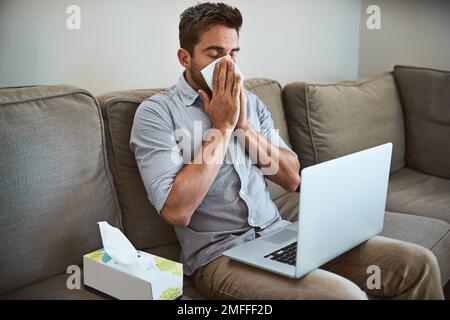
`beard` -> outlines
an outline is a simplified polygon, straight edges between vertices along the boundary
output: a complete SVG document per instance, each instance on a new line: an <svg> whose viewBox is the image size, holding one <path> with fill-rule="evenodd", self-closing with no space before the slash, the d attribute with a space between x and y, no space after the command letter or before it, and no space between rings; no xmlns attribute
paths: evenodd
<svg viewBox="0 0 450 320"><path fill-rule="evenodd" d="M198 67L194 61L192 61L191 68L188 69L192 80L195 84L197 86L202 90L208 94L211 99L212 96L212 92L201 73L201 69L199 68Z"/></svg>

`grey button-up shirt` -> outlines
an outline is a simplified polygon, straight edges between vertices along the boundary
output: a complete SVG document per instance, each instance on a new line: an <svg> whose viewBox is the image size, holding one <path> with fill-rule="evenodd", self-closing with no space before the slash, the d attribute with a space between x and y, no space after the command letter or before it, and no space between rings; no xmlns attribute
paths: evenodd
<svg viewBox="0 0 450 320"><path fill-rule="evenodd" d="M174 228L182 250L180 259L184 266L184 273L189 276L196 270L222 254L227 249L255 238L255 232L266 228L281 220L278 210L271 200L265 179L257 165L251 163L250 159L237 139L232 138L223 164L217 176L202 202L195 212L186 228ZM186 81L182 73L177 84L143 101L136 112L130 140L130 146L135 155L138 167L150 201L159 213L162 209L171 190L176 176L183 167L192 160L202 143L206 130L211 128L210 120L203 107L203 99ZM247 96L247 117L254 129L275 145L290 150L274 129L271 117L264 103L254 94L246 90Z"/></svg>

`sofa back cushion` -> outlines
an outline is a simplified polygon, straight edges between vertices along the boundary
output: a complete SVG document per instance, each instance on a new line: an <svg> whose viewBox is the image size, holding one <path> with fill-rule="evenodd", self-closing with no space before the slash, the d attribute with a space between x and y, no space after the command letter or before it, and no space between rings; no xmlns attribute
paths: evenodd
<svg viewBox="0 0 450 320"><path fill-rule="evenodd" d="M137 249L145 249L178 243L173 228L161 219L149 201L133 154L129 146L130 136L135 113L138 107L142 101L160 91L162 89L150 89L119 92L114 92L103 95L98 98L104 118L108 157L114 179L122 214L122 223L125 234Z"/></svg>
<svg viewBox="0 0 450 320"><path fill-rule="evenodd" d="M406 163L408 167L439 177L450 179L450 71L443 71L423 68L400 66L395 66L394 73L405 115L406 133Z"/></svg>
<svg viewBox="0 0 450 320"><path fill-rule="evenodd" d="M97 221L105 220L113 225L120 226L120 213L107 163L101 115L95 98L86 91L74 87L62 86L43 86L0 89L0 247L0 294L66 271L67 266L81 264L83 255L102 247Z"/></svg>
<svg viewBox="0 0 450 320"><path fill-rule="evenodd" d="M170 248L170 252L160 251L166 256L173 256L174 244L178 243L173 228L160 218L148 199L144 185L140 176L134 156L129 146L130 135L135 113L141 102L162 89L140 90L109 93L98 97L104 118L109 161L114 178L122 213L122 222L125 234L137 248L150 250L163 247ZM280 131L282 138L287 139L287 129L285 125L282 104L282 91L280 85L275 81L267 79L250 79L245 81L246 87L259 96L262 101L266 104L273 116L275 125ZM272 193L277 196L286 192L281 188L269 181Z"/></svg>
<svg viewBox="0 0 450 320"><path fill-rule="evenodd" d="M286 86L283 92L283 98L289 132L294 149L300 156L302 168L388 142L393 142L393 153L391 167L391 172L395 172L404 166L405 143L403 113L392 73L382 75L356 81L347 81L330 84L311 84L298 82Z"/></svg>

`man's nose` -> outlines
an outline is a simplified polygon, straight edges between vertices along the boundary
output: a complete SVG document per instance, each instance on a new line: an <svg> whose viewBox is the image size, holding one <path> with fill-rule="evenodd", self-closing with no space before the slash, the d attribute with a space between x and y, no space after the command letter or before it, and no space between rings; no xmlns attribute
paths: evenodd
<svg viewBox="0 0 450 320"><path fill-rule="evenodd" d="M231 53L226 55L225 55L218 59L220 59L228 56L234 63L237 63L237 59L235 55L234 57Z"/></svg>

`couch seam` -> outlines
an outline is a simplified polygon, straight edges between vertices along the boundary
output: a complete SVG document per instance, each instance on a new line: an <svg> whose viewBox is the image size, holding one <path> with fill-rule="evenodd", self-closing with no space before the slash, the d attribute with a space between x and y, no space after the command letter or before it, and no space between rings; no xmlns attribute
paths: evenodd
<svg viewBox="0 0 450 320"><path fill-rule="evenodd" d="M414 69L433 71L443 72L446 73L450 73L450 71L433 68L423 67L412 66L404 65L395 65L394 67L394 71L397 68Z"/></svg>
<svg viewBox="0 0 450 320"><path fill-rule="evenodd" d="M357 86L358 87L363 85L374 81L384 77L388 75L392 75L393 77L393 73L394 72L390 71L389 72L385 72L381 74L371 76L366 78L349 81L340 81L333 83L305 83L305 85L307 85L319 87L353 87Z"/></svg>
<svg viewBox="0 0 450 320"><path fill-rule="evenodd" d="M446 235L450 233L450 229L448 229L446 233L430 248L430 251L432 251L441 241Z"/></svg>
<svg viewBox="0 0 450 320"><path fill-rule="evenodd" d="M114 96L108 97L108 95L119 94L121 94L121 92L113 92L111 93L105 94L99 97L103 102L104 105L110 105L114 104L118 102L127 102L139 104L144 101L143 100L141 101L137 100L132 97L112 97ZM167 89L163 88L157 88L155 89L144 89L130 90L131 92L140 93L144 94L145 92L142 91L154 91L154 94L156 94Z"/></svg>
<svg viewBox="0 0 450 320"><path fill-rule="evenodd" d="M27 103L35 101L46 100L50 99L57 98L74 95L77 94L83 94L94 99L96 101L95 97L90 94L90 93L86 91L81 89L82 90L76 90L72 92L68 93L65 93L54 95L43 97L29 99L23 100L13 101L4 103L0 103L0 106L5 106L13 104L23 103ZM24 88L22 87L17 87L20 88ZM38 87L40 86L35 86Z"/></svg>
<svg viewBox="0 0 450 320"><path fill-rule="evenodd" d="M253 86L247 88L247 90L252 90L257 88L260 87L270 84L274 84L274 83L278 85L280 87L282 86L275 80L266 80L264 81L268 81L267 82L259 84L257 84Z"/></svg>

